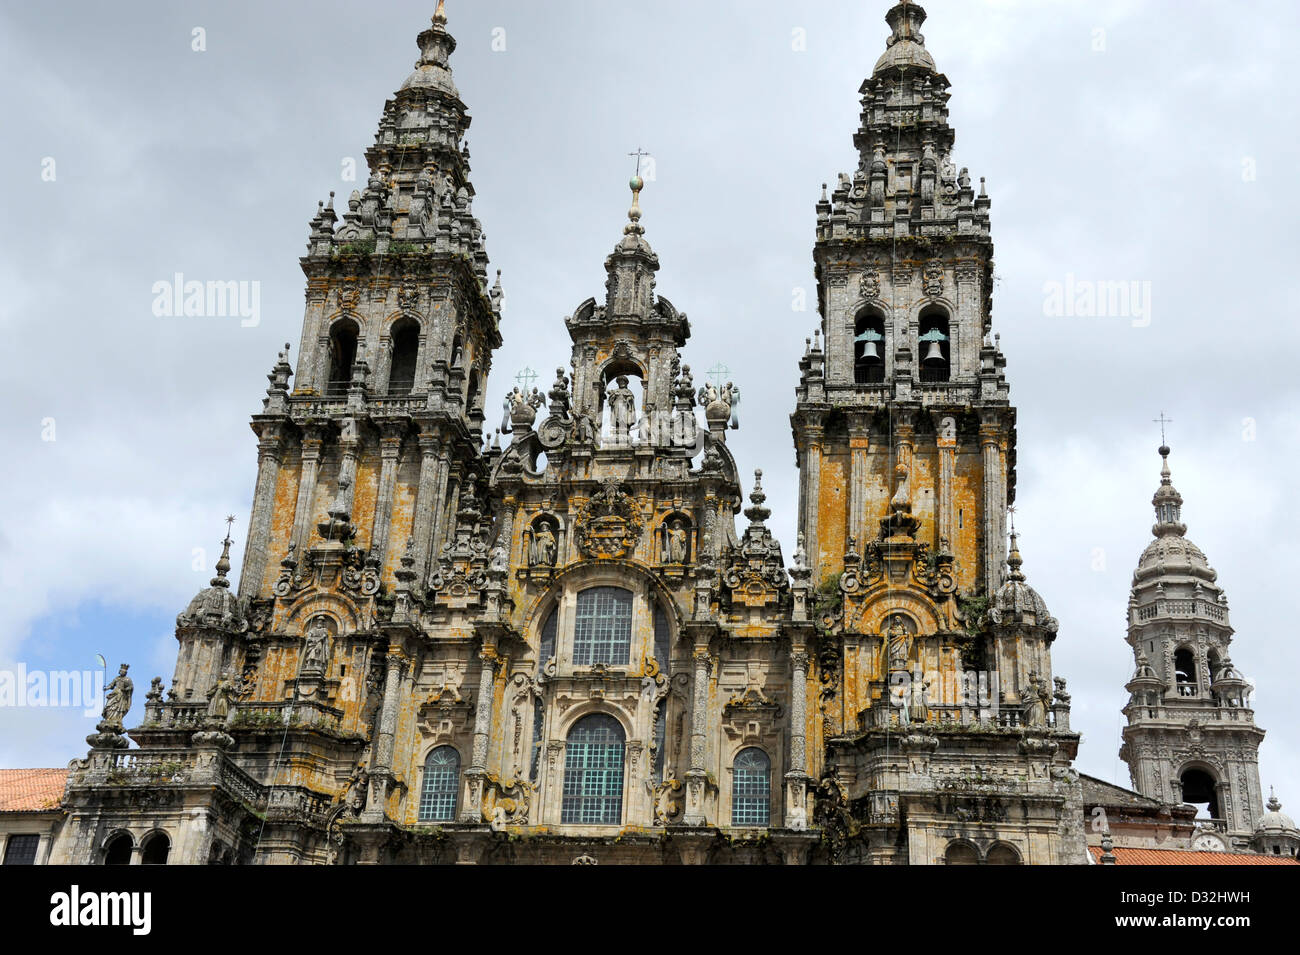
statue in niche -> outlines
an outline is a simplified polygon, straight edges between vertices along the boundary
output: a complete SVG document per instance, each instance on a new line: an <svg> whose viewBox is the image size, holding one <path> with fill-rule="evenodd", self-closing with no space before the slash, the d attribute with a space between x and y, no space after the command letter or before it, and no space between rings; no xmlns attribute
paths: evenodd
<svg viewBox="0 0 1300 955"><path fill-rule="evenodd" d="M325 625L323 617L318 616L313 619L311 627L304 636L305 641L302 656L302 663L300 671L302 675L323 675L326 668L326 662L327 646L330 634Z"/></svg>
<svg viewBox="0 0 1300 955"><path fill-rule="evenodd" d="M611 429L616 439L625 441L635 423L635 401L633 393L628 386L630 380L625 376L619 375L616 380L616 387L609 392L607 398L610 410L610 419Z"/></svg>
<svg viewBox="0 0 1300 955"><path fill-rule="evenodd" d="M685 564L687 560L688 536L681 519L676 519L665 530L665 540L661 557L662 562L673 564Z"/></svg>
<svg viewBox="0 0 1300 955"><path fill-rule="evenodd" d="M638 442L643 445L653 445L653 403L649 401L644 401L637 426Z"/></svg>
<svg viewBox="0 0 1300 955"><path fill-rule="evenodd" d="M542 521L535 527L528 549L528 562L530 567L554 567L556 558L556 537L549 521Z"/></svg>
<svg viewBox="0 0 1300 955"><path fill-rule="evenodd" d="M907 670L913 640L912 636L903 623L901 617L894 615L886 633L887 640L890 670Z"/></svg>

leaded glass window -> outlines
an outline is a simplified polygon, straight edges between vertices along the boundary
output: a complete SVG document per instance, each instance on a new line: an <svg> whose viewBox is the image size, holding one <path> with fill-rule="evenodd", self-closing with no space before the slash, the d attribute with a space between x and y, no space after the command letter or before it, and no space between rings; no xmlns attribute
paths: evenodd
<svg viewBox="0 0 1300 955"><path fill-rule="evenodd" d="M595 587L578 593L574 633L574 666L590 666L598 663L624 665L629 662L631 632L632 592L616 587Z"/></svg>
<svg viewBox="0 0 1300 955"><path fill-rule="evenodd" d="M451 746L443 746L435 749L426 757L418 816L421 821L454 821L459 785L459 755Z"/></svg>
<svg viewBox="0 0 1300 955"><path fill-rule="evenodd" d="M29 834L21 835L11 835L6 844L6 849L3 862L4 865L34 865L39 844L39 835Z"/></svg>
<svg viewBox="0 0 1300 955"><path fill-rule="evenodd" d="M567 824L618 825L621 821L621 807L623 791L625 737L621 724L613 717L603 714L594 714L579 721L570 731L566 745L561 822Z"/></svg>
<svg viewBox="0 0 1300 955"><path fill-rule="evenodd" d="M555 654L556 621L557 613L553 608L543 625L540 636L537 666L539 674L546 664Z"/></svg>
<svg viewBox="0 0 1300 955"><path fill-rule="evenodd" d="M670 634L667 617L661 608L656 604L654 611L654 657L662 672L667 672L670 653Z"/></svg>
<svg viewBox="0 0 1300 955"><path fill-rule="evenodd" d="M747 748L738 754L733 765L732 800L732 826L767 827L770 823L770 760L764 752L756 748Z"/></svg>

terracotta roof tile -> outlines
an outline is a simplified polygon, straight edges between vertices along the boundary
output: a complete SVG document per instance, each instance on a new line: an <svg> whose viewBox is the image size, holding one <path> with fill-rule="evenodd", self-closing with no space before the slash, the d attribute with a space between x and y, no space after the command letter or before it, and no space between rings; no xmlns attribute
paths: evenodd
<svg viewBox="0 0 1300 955"><path fill-rule="evenodd" d="M54 809L58 807L61 801L68 775L68 769L41 768L37 769L0 769L0 812L27 812Z"/></svg>
<svg viewBox="0 0 1300 955"><path fill-rule="evenodd" d="M1112 851L1116 858L1116 865L1197 865L1300 865L1300 861L1293 858L1259 854L1204 851L1116 847ZM1089 851L1095 861L1099 861L1102 851L1100 847L1090 846Z"/></svg>

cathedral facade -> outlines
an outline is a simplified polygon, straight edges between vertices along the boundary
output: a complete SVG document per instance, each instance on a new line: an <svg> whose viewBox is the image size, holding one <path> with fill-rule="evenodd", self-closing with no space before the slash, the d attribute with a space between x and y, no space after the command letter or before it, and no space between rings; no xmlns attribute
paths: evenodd
<svg viewBox="0 0 1300 955"><path fill-rule="evenodd" d="M791 424L799 469L798 538L788 557L771 531L761 473L746 472L727 447L738 396L732 385L696 381L686 358L691 322L658 288L660 264L641 222L641 179L633 178L629 217L605 263L605 288L565 318L572 356L548 387L488 401L493 352L502 342L502 288L490 275L463 136L471 122L448 63L455 46L440 2L412 73L384 108L368 159L369 182L336 211L332 194L313 218L305 257L306 306L296 366L281 352L253 427L258 439L258 473L240 580L229 580L229 533L214 578L177 619L178 660L170 687L154 678L130 748L122 721L133 687L124 668L86 758L71 767L53 862L156 860L191 863L681 863L1063 864L1087 862L1084 795L1066 685L1051 665L1058 624L1026 578L1009 513L1015 495L1016 419L993 321L990 198L954 160L948 82L923 44L921 6L903 1L888 11L888 46L862 86L856 162L816 203L814 249L820 323L802 356ZM1190 784L1158 759L1160 719L1144 716L1146 676L1179 664L1178 640L1152 634L1141 599L1129 634L1139 665L1125 746L1141 792L1179 801ZM1202 685L1195 702L1237 693L1221 617L1190 643ZM1233 834L1250 832L1259 776L1238 794L1230 771L1220 795ZM1225 730L1205 722L1206 746L1228 735L1252 756L1259 732L1246 720ZM1221 608L1212 576L1199 575L1194 599Z"/></svg>

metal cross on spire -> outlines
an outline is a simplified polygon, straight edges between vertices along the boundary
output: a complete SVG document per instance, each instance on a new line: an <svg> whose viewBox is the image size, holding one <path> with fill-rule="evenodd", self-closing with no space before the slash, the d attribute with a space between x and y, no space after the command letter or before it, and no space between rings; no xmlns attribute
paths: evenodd
<svg viewBox="0 0 1300 955"><path fill-rule="evenodd" d="M706 373L716 388L721 389L726 382L728 377L731 373L731 369L722 362L718 362L715 366L709 369Z"/></svg>
<svg viewBox="0 0 1300 955"><path fill-rule="evenodd" d="M1162 447L1167 445L1166 436L1166 424L1173 423L1172 419L1166 418L1165 414L1162 410L1158 419L1152 419L1153 423L1157 423L1160 424L1161 430L1161 435Z"/></svg>
<svg viewBox="0 0 1300 955"><path fill-rule="evenodd" d="M635 173L638 177L640 174L640 167L642 157L651 155L638 146L635 152L630 152L627 155L636 157L636 168Z"/></svg>
<svg viewBox="0 0 1300 955"><path fill-rule="evenodd" d="M534 383L538 379L538 375L530 366L525 366L525 368L516 375L515 379L525 394L529 392Z"/></svg>

